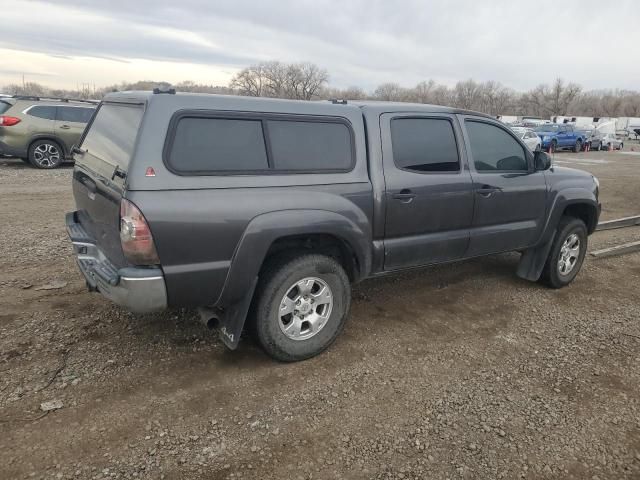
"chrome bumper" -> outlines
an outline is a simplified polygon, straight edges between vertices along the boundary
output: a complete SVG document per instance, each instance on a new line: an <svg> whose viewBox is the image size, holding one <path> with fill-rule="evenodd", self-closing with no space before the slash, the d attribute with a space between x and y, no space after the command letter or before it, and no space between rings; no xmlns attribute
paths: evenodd
<svg viewBox="0 0 640 480"><path fill-rule="evenodd" d="M75 211L66 215L67 231L72 242L77 263L86 280L89 290L99 292L113 302L135 313L146 313L165 309L167 305L167 299L166 288L163 273L160 268L149 268L129 267L118 269L112 264L82 227L76 220Z"/></svg>

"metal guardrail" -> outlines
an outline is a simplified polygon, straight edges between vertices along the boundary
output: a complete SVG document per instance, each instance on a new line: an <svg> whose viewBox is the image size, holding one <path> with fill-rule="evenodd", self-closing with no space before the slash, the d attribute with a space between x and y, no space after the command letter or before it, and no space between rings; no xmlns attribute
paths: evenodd
<svg viewBox="0 0 640 480"><path fill-rule="evenodd" d="M619 255L636 252L640 251L640 241L635 241L603 249L590 252L590 255L597 258L602 258L617 255Z"/></svg>
<svg viewBox="0 0 640 480"><path fill-rule="evenodd" d="M596 228L596 231L607 230L626 227L640 225L640 215L635 215L637 216L632 216L603 222L599 222Z"/></svg>

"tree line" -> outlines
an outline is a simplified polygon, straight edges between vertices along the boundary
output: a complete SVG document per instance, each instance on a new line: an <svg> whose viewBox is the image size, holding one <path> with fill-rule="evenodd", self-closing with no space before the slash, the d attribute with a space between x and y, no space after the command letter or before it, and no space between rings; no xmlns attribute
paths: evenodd
<svg viewBox="0 0 640 480"><path fill-rule="evenodd" d="M479 111L494 115L533 115L545 118L556 115L601 116L617 117L621 116L640 117L640 92L618 89L585 91L579 84L558 78L551 84L541 84L527 92L519 92L496 81L479 82L472 79L459 81L452 87L429 80L422 81L412 87L405 87L395 82L383 83L372 91L367 91L357 86L338 88L330 86L328 71L310 62L292 63L272 61L254 64L239 71L226 86L209 85L186 81L173 85L177 91L237 95L305 100L317 100L334 98L352 100L376 100L436 104ZM75 90L53 89L38 83L28 82L23 85L13 84L7 85L0 89L1 93L87 99L92 98L101 99L107 92L129 90L150 90L158 86L170 86L166 81L139 81L132 83L123 83L98 89L92 88L86 85Z"/></svg>

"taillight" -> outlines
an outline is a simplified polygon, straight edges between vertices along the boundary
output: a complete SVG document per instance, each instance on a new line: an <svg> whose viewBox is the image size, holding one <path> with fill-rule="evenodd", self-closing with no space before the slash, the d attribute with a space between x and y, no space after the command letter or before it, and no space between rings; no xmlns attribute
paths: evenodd
<svg viewBox="0 0 640 480"><path fill-rule="evenodd" d="M6 127L11 126L13 126L21 122L21 119L16 117L8 116L0 116L0 126Z"/></svg>
<svg viewBox="0 0 640 480"><path fill-rule="evenodd" d="M120 208L120 236L122 249L124 254L128 261L135 265L155 265L160 263L149 226L141 211L131 202L122 198Z"/></svg>

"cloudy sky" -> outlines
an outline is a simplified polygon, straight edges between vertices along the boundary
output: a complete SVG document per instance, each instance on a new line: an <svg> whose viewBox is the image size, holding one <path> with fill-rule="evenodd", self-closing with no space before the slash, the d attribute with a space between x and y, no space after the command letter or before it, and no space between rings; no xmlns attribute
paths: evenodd
<svg viewBox="0 0 640 480"><path fill-rule="evenodd" d="M443 0L269 0L56 0L46 1L0 0L0 85L25 79L61 88L87 83L103 86L123 81L150 79L176 83L183 80L223 85L242 67L264 60L311 61L329 70L332 86L343 87L358 85L370 90L382 82L394 81L408 87L428 78L451 85L460 79L495 80L521 91L558 77L580 83L585 89L612 88L640 89L640 3L636 0L595 1Z"/></svg>

